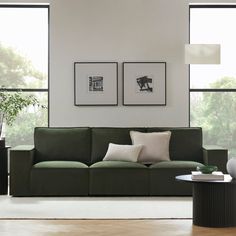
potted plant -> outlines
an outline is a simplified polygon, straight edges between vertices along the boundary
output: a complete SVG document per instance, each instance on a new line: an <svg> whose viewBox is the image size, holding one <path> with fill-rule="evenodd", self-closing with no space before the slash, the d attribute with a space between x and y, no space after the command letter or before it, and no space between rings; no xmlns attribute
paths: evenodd
<svg viewBox="0 0 236 236"><path fill-rule="evenodd" d="M14 92L8 92L3 90L1 91L0 92L0 147L5 147L5 138L2 137L2 131L3 123L5 123L8 125L12 125L14 121L19 113L19 112L30 105L39 105L39 103L36 97L32 95L23 95L20 91Z"/></svg>

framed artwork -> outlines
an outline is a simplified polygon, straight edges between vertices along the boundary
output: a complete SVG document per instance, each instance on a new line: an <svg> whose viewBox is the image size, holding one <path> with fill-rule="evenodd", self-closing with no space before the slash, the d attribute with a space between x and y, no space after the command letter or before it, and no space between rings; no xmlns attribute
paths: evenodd
<svg viewBox="0 0 236 236"><path fill-rule="evenodd" d="M74 62L74 92L75 96L74 99L76 106L113 106L118 105L118 90L117 92L118 86L117 87L118 79L118 62Z"/></svg>
<svg viewBox="0 0 236 236"><path fill-rule="evenodd" d="M123 62L123 105L132 105L134 106L147 105L166 106L166 62Z"/></svg>

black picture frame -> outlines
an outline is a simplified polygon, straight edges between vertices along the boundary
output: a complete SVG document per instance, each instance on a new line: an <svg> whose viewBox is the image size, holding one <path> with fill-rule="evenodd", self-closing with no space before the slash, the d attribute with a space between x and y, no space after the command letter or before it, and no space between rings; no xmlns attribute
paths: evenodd
<svg viewBox="0 0 236 236"><path fill-rule="evenodd" d="M74 62L74 106L116 106L118 105L118 62Z"/></svg>
<svg viewBox="0 0 236 236"><path fill-rule="evenodd" d="M126 106L166 106L166 62L122 62L123 82L123 105Z"/></svg>

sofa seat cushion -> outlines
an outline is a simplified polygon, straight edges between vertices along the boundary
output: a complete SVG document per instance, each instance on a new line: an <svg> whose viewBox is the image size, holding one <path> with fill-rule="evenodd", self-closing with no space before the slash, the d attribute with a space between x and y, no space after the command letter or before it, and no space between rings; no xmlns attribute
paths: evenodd
<svg viewBox="0 0 236 236"><path fill-rule="evenodd" d="M80 162L72 161L43 161L35 164L31 170L31 174L30 183L31 188L30 191L32 196L88 196L89 180L89 168L84 164Z"/></svg>
<svg viewBox="0 0 236 236"><path fill-rule="evenodd" d="M90 169L97 168L102 168L107 169L114 168L112 169L120 168L131 169L135 168L135 169L139 168L143 168L147 169L148 168L144 165L140 163L131 162L123 161L100 161L102 162L98 162L90 166Z"/></svg>
<svg viewBox="0 0 236 236"><path fill-rule="evenodd" d="M164 161L162 162L156 163L150 166L149 168L153 169L166 168L164 169L175 168L181 168L196 169L197 166L203 166L203 164L198 162L190 161Z"/></svg>
<svg viewBox="0 0 236 236"><path fill-rule="evenodd" d="M162 162L154 164L149 167L150 173L150 195L153 196L188 196L192 195L192 187L191 183L185 183L178 181L175 180L175 176L180 175L191 174L191 171L196 170L196 166L200 166L204 165L198 162L188 161L164 161L166 162Z"/></svg>
<svg viewBox="0 0 236 236"><path fill-rule="evenodd" d="M88 166L83 163L75 161L44 161L40 162L34 165L33 168L87 168Z"/></svg>
<svg viewBox="0 0 236 236"><path fill-rule="evenodd" d="M147 196L149 193L149 178L148 167L142 164L138 163L122 161L101 161L103 162L98 162L90 166L90 172L89 170L90 179L89 194L91 195L115 196L113 195L120 196Z"/></svg>

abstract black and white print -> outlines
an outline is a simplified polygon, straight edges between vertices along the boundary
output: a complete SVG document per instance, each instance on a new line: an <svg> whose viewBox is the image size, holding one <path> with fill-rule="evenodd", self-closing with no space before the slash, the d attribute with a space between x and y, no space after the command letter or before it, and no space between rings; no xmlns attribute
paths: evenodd
<svg viewBox="0 0 236 236"><path fill-rule="evenodd" d="M140 76L136 77L136 84L137 92L143 92L152 93L153 91L153 80L150 76L146 75L142 76Z"/></svg>
<svg viewBox="0 0 236 236"><path fill-rule="evenodd" d="M90 76L88 77L89 79L89 92L102 92L104 91L104 87L103 82L104 84L103 76Z"/></svg>

